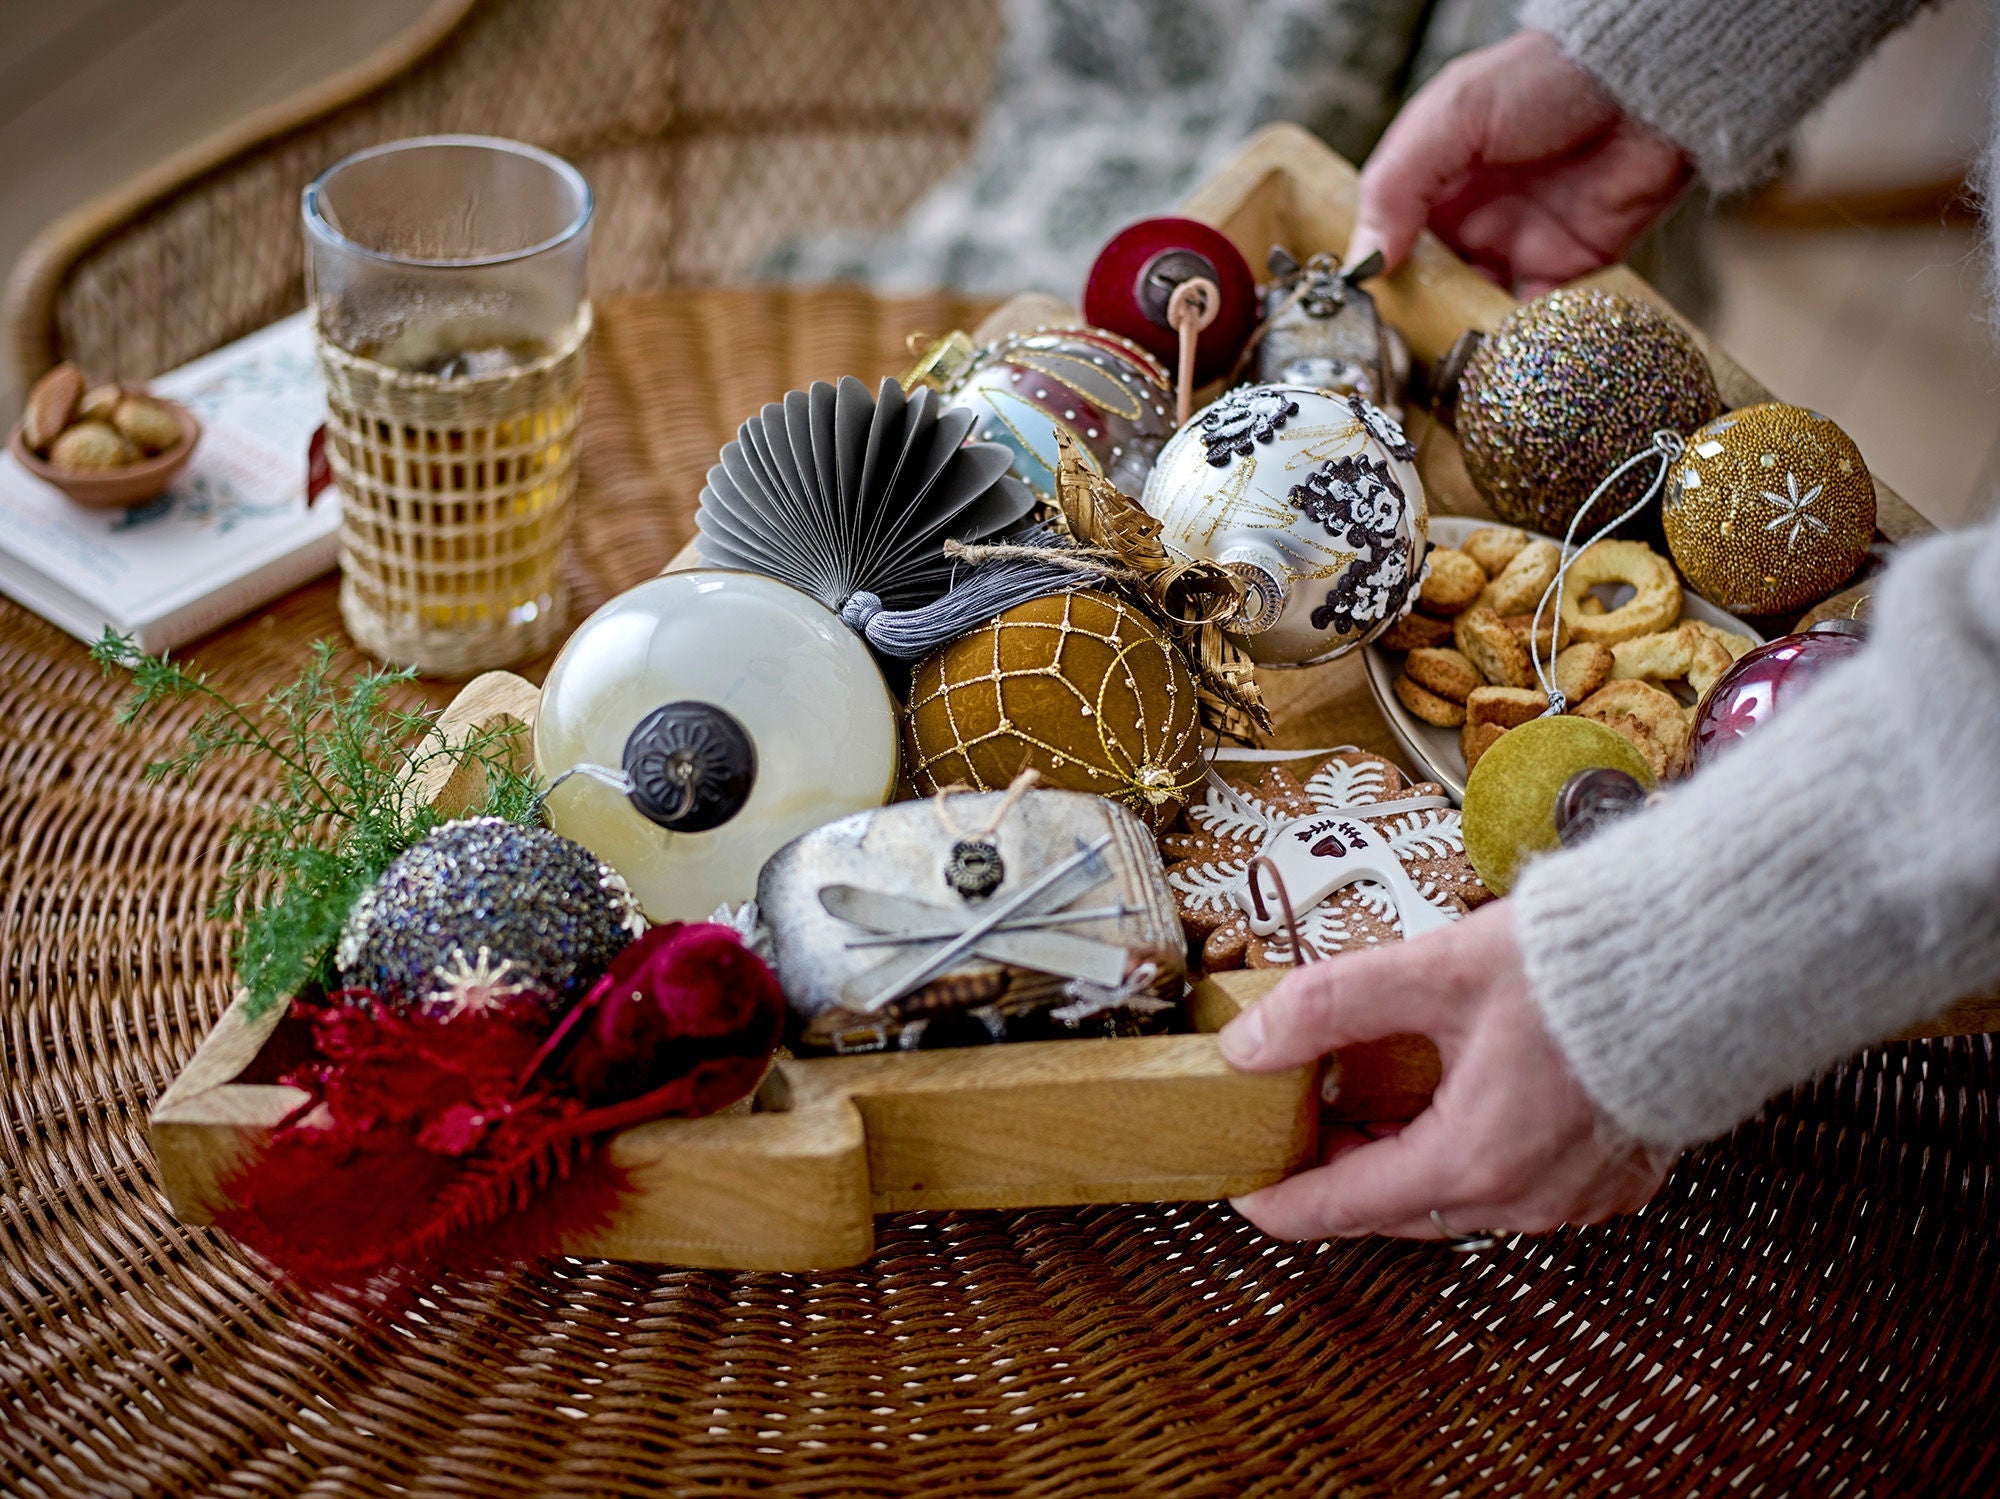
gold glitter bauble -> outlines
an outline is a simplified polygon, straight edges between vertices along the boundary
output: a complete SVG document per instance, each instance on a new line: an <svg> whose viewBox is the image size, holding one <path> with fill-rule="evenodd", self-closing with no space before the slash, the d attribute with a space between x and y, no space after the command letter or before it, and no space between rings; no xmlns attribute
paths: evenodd
<svg viewBox="0 0 2000 1499"><path fill-rule="evenodd" d="M1649 790L1656 784L1649 766L1628 739L1601 723L1572 715L1537 718L1503 733L1479 759L1467 779L1460 824L1466 853L1482 882L1498 895L1509 892L1528 858L1559 846L1555 815L1557 797L1570 777L1586 769L1608 768L1626 772Z"/></svg>
<svg viewBox="0 0 2000 1499"><path fill-rule="evenodd" d="M1732 411L1696 431L1669 472L1663 497L1662 521L1675 562L1698 593L1723 608L1755 616L1798 610L1826 596L1850 577L1860 565L1873 538L1876 516L1873 484L1856 444L1831 420L1803 408L1774 402Z"/></svg>
<svg viewBox="0 0 2000 1499"><path fill-rule="evenodd" d="M1157 829L1175 816L1188 789L1201 780L1201 738L1194 682L1176 647L1137 609L1102 592L1078 591L1019 604L931 656L918 667L912 680L905 744L912 784L925 795L955 783L986 790L1005 788L1023 769L1036 769L1047 786L1100 794L1128 806Z"/></svg>
<svg viewBox="0 0 2000 1499"><path fill-rule="evenodd" d="M1500 518L1560 537L1589 496L1619 464L1646 447L1657 429L1687 434L1724 409L1707 362L1681 325L1647 303L1596 290L1558 290L1513 311L1471 355L1458 382L1453 420L1469 474ZM1642 465L1622 477L1594 507L1588 524L1607 521L1639 498L1652 472Z"/></svg>

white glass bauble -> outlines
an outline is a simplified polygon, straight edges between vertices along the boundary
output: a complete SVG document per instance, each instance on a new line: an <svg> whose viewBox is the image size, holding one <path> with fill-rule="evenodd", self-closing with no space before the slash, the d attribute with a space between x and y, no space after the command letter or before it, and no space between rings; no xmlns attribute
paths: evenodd
<svg viewBox="0 0 2000 1499"><path fill-rule="evenodd" d="M578 627L551 668L543 688L534 734L535 760L545 783L582 764L601 770L570 775L547 798L548 819L555 830L583 844L622 874L653 921L706 919L720 904L751 899L764 860L790 840L830 821L886 802L899 764L896 712L880 673L859 638L819 602L777 580L751 574L700 568L661 575L611 600ZM641 813L643 786L630 794L596 776L633 768L634 731L670 704L691 705L696 756L717 736L740 749L747 737L749 770L699 822L714 822L701 831L674 831Z"/></svg>
<svg viewBox="0 0 2000 1499"><path fill-rule="evenodd" d="M1420 577L1428 525L1423 488L1414 464L1415 450L1392 418L1360 399L1300 384L1239 386L1193 416L1163 449L1144 490L1142 504L1162 523L1164 544L1180 556L1221 562L1248 585L1245 608L1231 627L1256 663L1277 666L1313 665L1352 650L1403 615Z"/></svg>

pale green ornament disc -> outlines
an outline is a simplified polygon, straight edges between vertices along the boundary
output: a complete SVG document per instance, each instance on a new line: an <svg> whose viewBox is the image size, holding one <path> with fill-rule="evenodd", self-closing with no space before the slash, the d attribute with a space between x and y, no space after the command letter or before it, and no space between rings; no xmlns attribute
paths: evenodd
<svg viewBox="0 0 2000 1499"><path fill-rule="evenodd" d="M1639 751L1624 736L1593 720L1567 715L1536 719L1506 732L1481 756L1467 781L1462 810L1464 848L1481 880L1498 895L1508 893L1526 860L1559 845L1554 816L1558 794L1571 776L1586 769L1609 768L1629 773L1650 791L1656 781Z"/></svg>

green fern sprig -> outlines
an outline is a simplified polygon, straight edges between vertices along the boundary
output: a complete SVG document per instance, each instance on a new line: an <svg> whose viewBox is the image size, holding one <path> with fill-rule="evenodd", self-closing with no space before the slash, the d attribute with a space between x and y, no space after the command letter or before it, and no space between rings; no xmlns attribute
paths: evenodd
<svg viewBox="0 0 2000 1499"><path fill-rule="evenodd" d="M517 723L471 730L447 743L432 739L437 713L397 707L392 694L416 675L402 670L367 670L343 685L335 679L333 645L315 642L298 677L252 705L239 704L212 686L205 674L139 650L130 638L107 631L91 652L105 672L128 671L134 688L117 713L120 724L137 724L162 702L196 699L205 706L175 752L146 766L145 780L192 779L210 760L238 754L265 756L279 767L278 788L246 814L228 833L229 864L209 914L239 923L233 960L252 1015L311 983L332 986L332 951L350 908L395 857L446 819L434 807L407 793L409 783L441 762L482 767L482 794L459 814L529 822L537 816L538 783L520 768L522 726Z"/></svg>

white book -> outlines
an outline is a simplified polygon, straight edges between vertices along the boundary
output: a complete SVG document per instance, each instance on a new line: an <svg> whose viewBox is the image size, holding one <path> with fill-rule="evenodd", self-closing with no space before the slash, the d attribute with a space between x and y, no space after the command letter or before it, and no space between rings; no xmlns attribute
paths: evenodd
<svg viewBox="0 0 2000 1499"><path fill-rule="evenodd" d="M301 312L147 383L149 390L189 405L205 428L190 464L159 499L125 511L86 510L25 470L11 454L0 451L0 591L77 637L94 642L107 627L134 636L142 649L155 654L195 639L333 568L338 557L339 491L329 484L310 506L305 495L309 444L326 411L306 314Z"/></svg>

